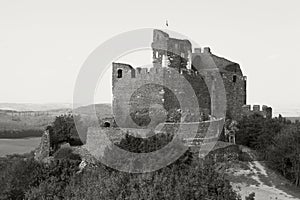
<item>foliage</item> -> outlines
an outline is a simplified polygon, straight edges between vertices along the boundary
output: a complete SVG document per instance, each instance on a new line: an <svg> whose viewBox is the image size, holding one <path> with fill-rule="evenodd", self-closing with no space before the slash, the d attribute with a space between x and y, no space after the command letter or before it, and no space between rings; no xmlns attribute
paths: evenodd
<svg viewBox="0 0 300 200"><path fill-rule="evenodd" d="M3 169L2 167L0 178L1 176L0 193L0 199L23 199L26 191L32 186L38 186L39 176L41 172L42 168L40 164L34 161L32 157L30 158L26 158L18 156L11 156L10 158L6 158L2 161Z"/></svg>
<svg viewBox="0 0 300 200"><path fill-rule="evenodd" d="M74 199L84 199L92 196L96 199L227 199L239 199L232 189L229 181L219 174L215 172L211 162L206 162L194 159L191 151L187 150L177 161L166 167L153 172L140 174L132 174L116 171L111 169L106 171L104 167L98 167L99 172L97 176L84 173L83 177L87 176L93 182L92 187L81 187L82 179L77 182L72 182L72 186L69 190L69 198ZM172 135L158 134L154 137L150 137L146 139L136 138L128 135L117 145L121 148L134 152L152 152L166 145L173 137ZM125 158L125 155L111 155L107 150L104 157L109 160L112 156L117 156L121 160ZM113 184L109 181L112 176L121 184ZM122 166L126 161L124 160L119 162ZM107 191L107 188L111 188L111 191Z"/></svg>
<svg viewBox="0 0 300 200"><path fill-rule="evenodd" d="M266 156L269 163L272 168L278 171L284 176L293 182L295 185L300 186L300 124L294 124L284 129L276 136L275 136L273 144L267 147Z"/></svg>
<svg viewBox="0 0 300 200"><path fill-rule="evenodd" d="M173 134L159 133L147 138L139 138L126 134L124 138L115 146L108 148L106 148L104 153L105 155L103 159L106 163L108 163L115 168L122 169L126 171L130 171L133 169L140 169L144 171L148 171L150 169L156 168L157 165L165 165L165 157L171 158L178 159L178 152L183 152L184 154L178 160L185 160L186 163L190 163L192 159L190 151L185 152L186 147L184 147L182 142L177 138L173 138ZM143 153L147 153L156 151L156 150L160 149L159 153L148 154L147 160L143 159ZM173 139L173 146L167 146L167 144ZM116 146L122 149L127 151L119 151ZM133 154L130 152L138 153L140 154ZM159 162L161 164L155 164Z"/></svg>
<svg viewBox="0 0 300 200"><path fill-rule="evenodd" d="M102 166L100 166L93 171L86 171L82 174L71 181L66 190L65 197L68 199L137 199L170 199L174 200L187 199L207 199L216 200L214 199L230 200L239 199L235 192L233 190L228 180L216 173L209 163L204 164L199 161L195 161L189 165L184 164L181 168L179 163L176 164L151 173L135 174L120 172L113 170L111 171Z"/></svg>
<svg viewBox="0 0 300 200"><path fill-rule="evenodd" d="M27 156L13 156L2 158L1 162L0 181L0 199L24 199L26 194L28 199L48 199L45 197L55 197L62 198L64 194L65 189L71 179L78 170L79 161L75 161L67 159L62 159L56 160L50 164L46 164L40 163L34 160L33 155L29 155ZM41 194L40 196L36 194Z"/></svg>
<svg viewBox="0 0 300 200"><path fill-rule="evenodd" d="M35 200L44 199L64 199L65 195L65 190L68 185L70 182L75 176L78 169L79 162L65 159L60 159L62 160L56 160L48 165L50 166L44 165L43 167L43 171L40 175L42 181L40 181L37 187L31 187L26 193L26 199L37 199Z"/></svg>
<svg viewBox="0 0 300 200"><path fill-rule="evenodd" d="M55 159L65 159L77 161L81 161L81 158L79 154L75 154L72 149L68 147L63 147L65 148L61 148L53 155Z"/></svg>
<svg viewBox="0 0 300 200"><path fill-rule="evenodd" d="M76 115L74 116L70 114L66 115L57 116L51 126L48 126L47 129L49 131L50 135L50 144L52 148L54 151L58 150L59 146L60 143L67 142L71 144L72 145L81 145L86 142L85 141L86 133L88 128L83 126L81 121L80 120L80 116ZM81 135L81 137L79 137L79 132L80 134L85 133L85 135ZM76 130L79 129L79 131Z"/></svg>
<svg viewBox="0 0 300 200"><path fill-rule="evenodd" d="M193 157L192 151L188 150L175 162L157 171L142 174L121 172L105 166L100 163L96 163L93 169L87 168L79 173L79 164L81 160L78 155L73 153L72 149L64 147L54 153L54 161L47 163L39 163L33 159L33 155L23 156L15 156L3 158L0 163L0 199L81 199L168 199L177 200L182 199L233 200L240 199L233 190L228 180L222 175L216 172L211 161L201 161ZM134 138L128 134L119 144L119 147L135 152L151 152L163 147L171 140L174 139L172 135L159 134L145 139ZM73 116L60 116L48 129L54 138L56 142L67 141L72 137L74 121ZM107 160L112 156L119 156L120 159L123 155L110 155L107 150L104 155Z"/></svg>
<svg viewBox="0 0 300 200"><path fill-rule="evenodd" d="M253 115L248 117L244 117L239 123L239 130L236 135L237 139L236 138L237 143L247 146L257 151L261 159L265 160L271 168L281 173L285 177L290 180L296 185L299 186L300 184L300 123L291 123L291 121L287 120L280 115L278 118L268 119L264 118L259 115Z"/></svg>
<svg viewBox="0 0 300 200"><path fill-rule="evenodd" d="M279 118L268 119L258 114L254 114L247 117L244 117L238 124L238 129L236 136L236 143L241 144L257 150L263 151L267 148L266 147L274 143L274 137L279 134L279 133L282 129L290 124L290 121L285 120L285 119L280 116Z"/></svg>

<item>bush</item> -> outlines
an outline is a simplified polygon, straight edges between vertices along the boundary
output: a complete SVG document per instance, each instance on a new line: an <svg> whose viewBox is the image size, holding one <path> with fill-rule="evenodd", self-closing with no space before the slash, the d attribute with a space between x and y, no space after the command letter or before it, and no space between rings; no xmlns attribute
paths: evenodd
<svg viewBox="0 0 300 200"><path fill-rule="evenodd" d="M56 117L56 118L52 124L52 125L47 127L48 132L49 130L50 136L50 143L51 147L54 151L54 152L58 150L59 148L59 144L65 142L75 146L82 145L86 142L86 137L87 127L85 127L80 119L80 116L74 115L76 116L74 116L70 114L68 115L63 115ZM80 129L78 134L77 128L78 129ZM79 133L84 134L79 136Z"/></svg>
<svg viewBox="0 0 300 200"><path fill-rule="evenodd" d="M39 183L41 173L43 168L41 164L35 161L32 157L30 158L10 157L12 158L7 158L5 162L6 162L5 166L2 166L1 175L0 191L0 195L1 199L24 199L25 193L31 187L36 187Z"/></svg>
<svg viewBox="0 0 300 200"><path fill-rule="evenodd" d="M61 148L53 155L55 159L65 159L81 161L81 158L79 154L77 154L73 153L73 152L72 148L68 147L63 147L65 148Z"/></svg>
<svg viewBox="0 0 300 200"><path fill-rule="evenodd" d="M245 152L240 152L239 155L238 160L241 161L245 162L249 162L253 161L253 160L249 154Z"/></svg>

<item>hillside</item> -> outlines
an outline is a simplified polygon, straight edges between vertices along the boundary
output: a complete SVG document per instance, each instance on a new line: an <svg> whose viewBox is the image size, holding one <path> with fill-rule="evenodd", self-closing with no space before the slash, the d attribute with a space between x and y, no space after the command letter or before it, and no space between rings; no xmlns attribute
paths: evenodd
<svg viewBox="0 0 300 200"><path fill-rule="evenodd" d="M0 110L0 130L18 130L37 129L42 129L54 120L55 116L57 116L68 112L71 110L65 109L56 109L58 110L40 111L34 111L26 112L22 111Z"/></svg>
<svg viewBox="0 0 300 200"><path fill-rule="evenodd" d="M100 118L108 117L112 117L113 116L111 104L94 104L92 105L82 106L75 109L75 113L79 113L83 116L82 117L90 115L94 112L96 112L97 116Z"/></svg>
<svg viewBox="0 0 300 200"><path fill-rule="evenodd" d="M10 110L0 110L0 138L9 138L15 135L14 137L22 137L22 135L39 136L46 126L50 124L54 121L55 117L63 114L72 113L72 110L69 108L58 108L49 110L45 110L33 111L34 107L26 106L21 109L33 109L31 110L22 111ZM111 117L112 113L110 104L98 104L94 105L90 105L81 107L75 109L75 114L80 114L84 122L88 123L88 125L94 123L98 123L99 119L106 117ZM95 107L98 119L93 119L90 117ZM20 110L21 107L16 106L13 108L19 108ZM11 104L6 106L13 105Z"/></svg>

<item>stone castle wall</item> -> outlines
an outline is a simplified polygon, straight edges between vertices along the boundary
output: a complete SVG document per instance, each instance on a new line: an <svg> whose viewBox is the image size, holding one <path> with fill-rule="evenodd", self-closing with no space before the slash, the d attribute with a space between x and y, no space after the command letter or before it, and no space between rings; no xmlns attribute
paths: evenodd
<svg viewBox="0 0 300 200"><path fill-rule="evenodd" d="M206 114L211 114L211 98L210 93L214 89L208 88L206 83L210 83L214 80L208 78L210 73L217 73L215 72L207 72L205 75L201 72L193 73L183 72L182 74L167 68L144 68L137 70L119 63L113 63L113 96L114 94L113 105L114 113L120 120L117 124L126 127L129 115L123 112L125 107L130 113L140 109L147 108L149 109L150 105L157 104L168 111L177 108L181 108L179 102L182 102L191 108L194 105L199 105L199 111ZM245 88L246 81L244 77L230 72L222 72L221 75L224 85L226 94L227 106L227 112L232 118L237 119L241 117L242 107L246 102L246 92ZM217 103L217 99L222 95L216 91L214 99ZM191 93L199 101L195 104L192 100ZM118 78L117 73L118 70L122 70L122 77ZM159 120L157 123L163 122L159 116L155 119ZM124 121L123 125L119 123Z"/></svg>
<svg viewBox="0 0 300 200"><path fill-rule="evenodd" d="M50 156L50 135L48 131L47 130L42 134L41 141L38 147L35 151L35 155L34 156L35 160L40 161L42 161Z"/></svg>
<svg viewBox="0 0 300 200"><path fill-rule="evenodd" d="M259 114L266 118L272 118L272 108L265 105L264 104L261 108L260 105L253 105L252 109L251 110L251 105L244 105L242 108L242 114L243 116L247 116L255 114Z"/></svg>
<svg viewBox="0 0 300 200"><path fill-rule="evenodd" d="M192 53L192 47L190 41L170 38L168 34L158 30L154 30L152 47L153 49L153 66L149 68L134 68L128 64L118 63L113 63L112 81L113 87L113 109L117 124L121 127L125 127L136 128L142 124L135 119L141 117L145 123L141 125L147 127L152 121L152 125L161 123L165 121L164 115L172 110L180 109L185 111L184 109L195 111L199 109L199 113L203 113L206 115L213 115L211 107L216 108L216 110L220 110L222 106L217 104L218 100L222 97L221 90L217 86L215 79L217 72L223 81L226 95L227 116L233 119L239 119L242 115L242 106L246 104L246 78L243 74L238 64L212 54L210 48L204 48L203 52L198 47ZM152 118L151 115L151 107L155 106L159 111L152 111ZM179 55L174 57L170 52ZM195 109L195 105L199 105L199 108Z"/></svg>
<svg viewBox="0 0 300 200"><path fill-rule="evenodd" d="M158 125L157 130L159 131L155 131L154 130L155 134L162 133L167 133L176 135L183 140L185 145L191 146L198 146L204 143L216 142L218 139L223 127L224 119L208 121L193 123L162 123ZM121 128L109 127L89 127L87 135L87 141L84 147L94 155L104 156L103 155L106 147L110 147L110 145L120 142L122 138L125 138L125 135L128 134L137 137L141 137L146 138L150 136L149 134L153 134L150 129ZM201 139L201 143L196 143L200 140L196 139Z"/></svg>

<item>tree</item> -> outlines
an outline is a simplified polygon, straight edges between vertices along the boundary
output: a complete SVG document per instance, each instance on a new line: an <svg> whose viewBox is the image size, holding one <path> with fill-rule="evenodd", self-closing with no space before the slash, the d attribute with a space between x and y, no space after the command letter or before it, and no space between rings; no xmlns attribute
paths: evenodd
<svg viewBox="0 0 300 200"><path fill-rule="evenodd" d="M66 115L57 116L51 126L48 126L47 129L49 131L50 135L50 144L54 151L56 151L59 147L59 143L61 143L66 142L71 144L72 145L81 145L86 142L85 141L87 129L82 123L80 119L80 116L76 115L74 116L70 114ZM81 134L84 133L84 135L78 135Z"/></svg>
<svg viewBox="0 0 300 200"><path fill-rule="evenodd" d="M256 114L251 115L246 117L243 117L238 123L238 130L236 136L236 140L237 144L241 144L260 151L262 152L265 151L267 146L271 145L274 141L274 137L279 134L279 133L283 128L287 126L288 122L286 120L282 120L282 118L269 119L265 118L261 115L257 114Z"/></svg>
<svg viewBox="0 0 300 200"><path fill-rule="evenodd" d="M268 147L267 154L268 159L270 167L280 172L284 176L290 180L296 185L299 186L300 184L300 128L298 124L293 124L286 128L281 131L279 135L274 138L274 143Z"/></svg>

